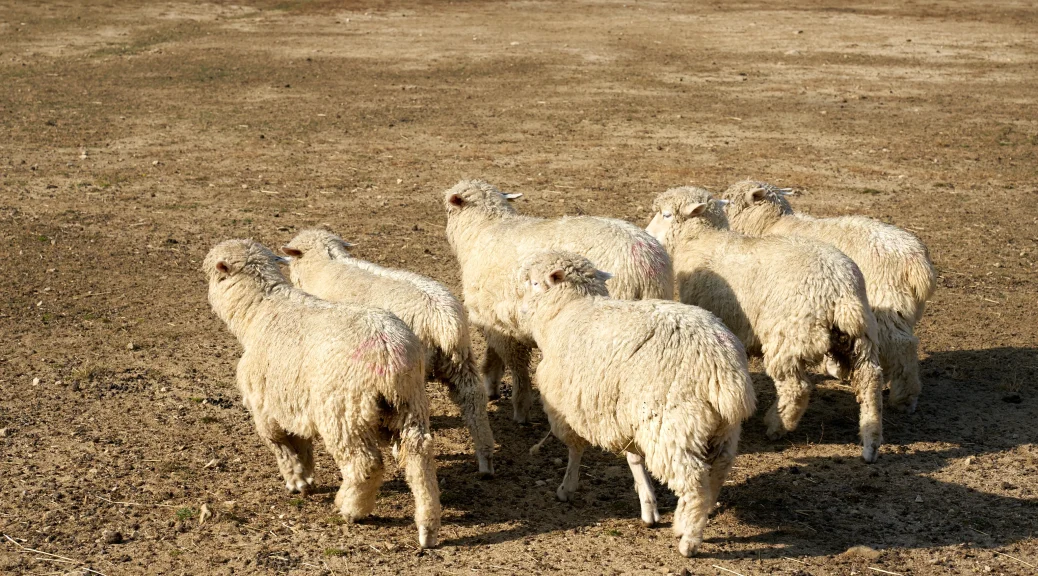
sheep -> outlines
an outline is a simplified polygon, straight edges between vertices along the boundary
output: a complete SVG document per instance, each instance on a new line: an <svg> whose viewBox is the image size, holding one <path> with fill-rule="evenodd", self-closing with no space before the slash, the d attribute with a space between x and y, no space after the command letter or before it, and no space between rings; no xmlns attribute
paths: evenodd
<svg viewBox="0 0 1038 576"><path fill-rule="evenodd" d="M202 264L209 283L209 300L215 313L242 344L243 352L237 367L237 383L260 438L274 454L289 491L306 493L313 485L313 439L319 435L340 468L344 480L334 501L346 520L358 520L372 513L384 470L380 446L390 439L416 501L415 516L421 548L436 546L441 513L429 421L428 399L424 386L424 354L421 343L403 322L388 312L370 306L328 303L293 287L279 269L276 255L253 240L227 240L213 247Z"/></svg>
<svg viewBox="0 0 1038 576"><path fill-rule="evenodd" d="M297 287L325 300L365 304L388 310L404 321L421 340L426 350L427 377L438 379L447 385L452 400L458 405L475 444L479 475L492 476L494 443L487 412L487 398L471 352L467 318L463 307L445 286L428 278L406 271L389 269L352 257L348 250L349 244L330 232L318 229L309 229L301 232L280 250L290 258L290 278Z"/></svg>
<svg viewBox="0 0 1038 576"><path fill-rule="evenodd" d="M522 194L503 194L491 184L479 180L462 180L446 192L444 199L447 216L447 238L460 264L465 305L471 321L483 330L488 346L483 368L485 387L490 398L495 398L506 365L513 375L513 420L526 423L533 400L529 370L532 342L518 327L517 299L510 278L523 256L545 249L563 249L580 253L614 274L609 284L612 295L620 299L673 298L673 280L669 257L657 241L638 227L621 220L587 216L541 219L517 214L509 202Z"/></svg>
<svg viewBox="0 0 1038 576"><path fill-rule="evenodd" d="M742 422L754 412L755 397L742 344L715 316L705 310L667 300L624 301L610 298L605 283L609 275L598 270L586 258L569 252L549 251L527 256L513 282L521 299L521 324L544 354L535 374L552 433L568 447L568 467L556 494L560 501L570 501L577 488L581 456L588 445L626 454L640 500L642 521L650 526L660 520L654 492L646 470L670 487L679 498L673 524L682 555L690 557L701 543L704 527L735 457Z"/></svg>
<svg viewBox="0 0 1038 576"><path fill-rule="evenodd" d="M878 342L881 364L890 388L889 402L892 407L910 413L915 411L921 391L918 355L918 339L914 334L915 326L924 313L926 303L936 288L935 272L926 246L912 233L867 217L851 216L828 218L815 218L802 213L795 213L785 197L787 191L762 182L742 181L729 187L722 197L730 201L727 210L732 227L741 232L754 235L799 235L832 244L852 259L858 266L865 277L867 294L878 326ZM833 376L840 378L843 374L834 358L827 358L826 367Z"/></svg>
<svg viewBox="0 0 1038 576"><path fill-rule="evenodd" d="M805 371L831 353L848 372L860 406L859 426L865 462L875 462L882 439L882 375L876 347L876 323L868 304L862 274L851 260L831 245L804 238L752 237L730 230L723 208L725 201L713 200L707 190L683 186L661 193L652 204L655 214L647 230L667 248L674 264L680 302L705 308L715 314L740 338L750 354L762 355L766 371L776 383L777 399L765 416L768 437L774 439L794 430L807 407L812 385Z"/></svg>

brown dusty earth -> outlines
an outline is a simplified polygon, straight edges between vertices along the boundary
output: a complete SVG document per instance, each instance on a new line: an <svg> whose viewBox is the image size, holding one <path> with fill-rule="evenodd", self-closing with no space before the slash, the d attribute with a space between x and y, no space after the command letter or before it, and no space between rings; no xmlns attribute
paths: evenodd
<svg viewBox="0 0 1038 576"><path fill-rule="evenodd" d="M526 2L258 2L251 5L123 2L2 2L0 8L0 485L0 574L562 573L613 574L1032 574L1038 571L1038 339L1035 262L1038 258L1038 7L1032 2ZM579 498L565 505L554 499L565 449L554 440L535 458L526 452L548 429L539 408L530 427L512 424L507 399L490 406L498 446L496 479L477 481L468 434L441 386L431 383L444 511L441 547L417 551L410 493L395 467L380 495L374 520L344 525L331 503L339 474L322 451L317 493L300 499L285 492L271 456L256 437L232 381L239 346L209 310L199 262L214 242L249 236L275 247L302 228L324 223L356 243L359 257L424 273L458 289L457 268L443 236L442 192L461 177L480 177L525 195L518 209L541 216L588 213L647 223L652 196L670 186L693 183L716 189L747 176L798 188L795 206L820 215L862 213L908 228L928 243L941 279L921 326L924 391L917 414L885 413L886 441L878 464L858 459L855 403L847 387L824 377L800 428L783 442L767 441L758 415L746 427L739 457L697 558L681 558L668 525L676 500L662 490L663 528L642 527L627 465L614 454L589 451ZM756 375L762 405L774 396L766 377Z"/></svg>

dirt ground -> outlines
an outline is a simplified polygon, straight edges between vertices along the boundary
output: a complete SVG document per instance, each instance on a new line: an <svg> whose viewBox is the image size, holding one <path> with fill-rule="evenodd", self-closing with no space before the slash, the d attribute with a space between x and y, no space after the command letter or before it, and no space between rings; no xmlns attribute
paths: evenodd
<svg viewBox="0 0 1038 576"><path fill-rule="evenodd" d="M1038 7L1032 2L607 2L254 2L247 6L156 2L0 2L0 533L0 574L552 573L583 574L1032 574L1038 571L1038 334L1035 262L1038 258ZM531 427L512 424L507 399L490 406L498 446L496 479L478 481L468 435L441 385L431 384L445 510L441 547L417 550L410 493L394 467L370 522L344 525L331 503L339 474L323 451L318 468L319 492L301 499L285 493L273 459L257 439L232 381L239 346L209 309L199 263L214 242L248 236L275 247L305 227L324 223L355 243L358 256L432 276L458 290L458 272L443 233L442 192L462 177L480 177L524 195L519 210L542 216L588 213L647 223L652 196L670 186L692 183L715 189L747 176L798 188L795 206L818 215L862 213L908 228L927 242L941 279L920 328L924 391L917 414L885 413L886 443L876 465L861 463L856 442L856 406L848 388L824 377L800 428L784 442L767 441L758 415L747 425L738 460L697 558L680 558L668 525L676 500L663 491L664 527L644 528L626 463L613 454L590 450L577 502L555 501L565 448L553 441L535 458L526 452L548 429L539 407ZM767 379L756 375L762 405L774 397Z"/></svg>

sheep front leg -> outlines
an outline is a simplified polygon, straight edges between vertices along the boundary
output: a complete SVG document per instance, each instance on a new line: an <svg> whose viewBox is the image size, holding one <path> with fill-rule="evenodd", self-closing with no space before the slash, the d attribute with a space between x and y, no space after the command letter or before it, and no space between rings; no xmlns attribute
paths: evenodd
<svg viewBox="0 0 1038 576"><path fill-rule="evenodd" d="M505 364L502 358L493 347L489 344L491 338L487 337L488 345L482 366L483 380L483 384L488 400L497 400L500 396L500 385L505 369Z"/></svg>
<svg viewBox="0 0 1038 576"><path fill-rule="evenodd" d="M627 451L626 458L635 481L635 485L641 505L641 519L645 525L652 526L660 521L660 515L658 511L657 502L652 482L644 466L644 456Z"/></svg>
<svg viewBox="0 0 1038 576"><path fill-rule="evenodd" d="M434 461L432 436L424 432L419 425L402 432L398 460L404 469L406 480L415 498L415 521L417 526L420 548L431 548L437 546L441 517L440 496Z"/></svg>
<svg viewBox="0 0 1038 576"><path fill-rule="evenodd" d="M261 414L254 414L254 423L258 434L275 456L279 470L285 482L285 486L290 493L306 493L313 485L313 473L312 442L308 439L293 435L287 432L273 419Z"/></svg>
<svg viewBox="0 0 1038 576"><path fill-rule="evenodd" d="M767 427L766 437L773 440L782 437L787 433L795 430L808 405L812 386L801 366L788 370L768 370L775 383L777 396L775 402L764 417Z"/></svg>

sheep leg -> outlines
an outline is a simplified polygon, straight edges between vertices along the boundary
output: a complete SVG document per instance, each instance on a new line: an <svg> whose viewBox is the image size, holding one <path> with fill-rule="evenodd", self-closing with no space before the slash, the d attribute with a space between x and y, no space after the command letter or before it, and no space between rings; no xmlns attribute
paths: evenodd
<svg viewBox="0 0 1038 576"><path fill-rule="evenodd" d="M870 341L859 338L854 347L855 361L851 381L859 406L859 431L863 449L862 456L865 461L871 463L877 460L879 447L882 442L882 394L883 376L876 349Z"/></svg>
<svg viewBox="0 0 1038 576"><path fill-rule="evenodd" d="M580 463L587 444L581 440L578 442L572 442L560 437L567 445L568 449L568 462L566 471L562 482L556 491L557 499L563 502L571 501L578 486Z"/></svg>
<svg viewBox="0 0 1038 576"><path fill-rule="evenodd" d="M505 364L502 358L493 347L489 344L490 338L487 337L488 345L482 366L483 380L483 384L488 400L497 400L500 396L500 386L501 380L504 374Z"/></svg>
<svg viewBox="0 0 1038 576"><path fill-rule="evenodd" d="M415 520L418 530L420 548L434 548L438 542L441 514L440 496L433 455L433 439L422 426L414 425L404 430L401 434L398 461L404 469L406 480L415 498Z"/></svg>
<svg viewBox="0 0 1038 576"><path fill-rule="evenodd" d="M674 519L673 528L676 535L680 537L679 552L686 557L690 557L695 553L702 541L703 532L711 510L716 502L712 497L713 492L711 478L711 470L697 456L690 459L693 463L684 484L688 489L683 493L679 494L679 500Z"/></svg>
<svg viewBox="0 0 1038 576"><path fill-rule="evenodd" d="M529 367L531 359L531 348L515 339L500 335L493 335L487 344L494 348L512 374L513 386L512 394L513 414L513 421L522 424L527 422L533 404L532 383Z"/></svg>
<svg viewBox="0 0 1038 576"><path fill-rule="evenodd" d="M882 344L881 355L883 362L882 369L890 384L890 395L888 400L891 407L909 414L915 411L921 391L921 383L919 375L918 348L918 338L908 331L888 320L879 322L879 339Z"/></svg>
<svg viewBox="0 0 1038 576"><path fill-rule="evenodd" d="M444 355L438 358L437 377L446 384L452 401L460 408L462 416L474 442L478 466L478 472L481 477L489 477L494 475L493 459L494 441L487 411L487 397L484 389L480 386L478 374L470 357L466 357L464 361L452 362Z"/></svg>
<svg viewBox="0 0 1038 576"><path fill-rule="evenodd" d="M325 432L322 436L337 465L339 465L343 480L335 498L335 503L343 517L350 521L357 521L370 515L374 509L377 492L382 482L384 469L382 457L376 437L372 434L361 437L347 437L335 430L333 425L333 430Z"/></svg>
<svg viewBox="0 0 1038 576"><path fill-rule="evenodd" d="M627 451L627 461L635 481L635 485L641 505L641 520L648 526L652 526L660 521L660 515L658 511L656 498L652 482L644 466L644 456Z"/></svg>
<svg viewBox="0 0 1038 576"><path fill-rule="evenodd" d="M274 455L280 472L290 493L306 493L313 483L313 475L312 446L309 440L287 433L274 419L258 414L254 414L254 422L257 433ZM298 448L304 448L304 455L299 453Z"/></svg>
<svg viewBox="0 0 1038 576"><path fill-rule="evenodd" d="M734 430L731 430L719 448L717 454L710 463L710 492L709 496L712 508L718 500L719 494L734 462L737 452L737 446L740 433L740 429L737 425Z"/></svg>
<svg viewBox="0 0 1038 576"><path fill-rule="evenodd" d="M777 395L776 400L765 416L765 422L767 426L767 437L773 440L781 437L791 431L795 430L808 405L812 386L801 367L782 373L771 373L775 383Z"/></svg>
<svg viewBox="0 0 1038 576"><path fill-rule="evenodd" d="M826 354L824 361L824 369L827 374L840 381L844 381L849 377L850 371L849 367L842 363L832 354Z"/></svg>

